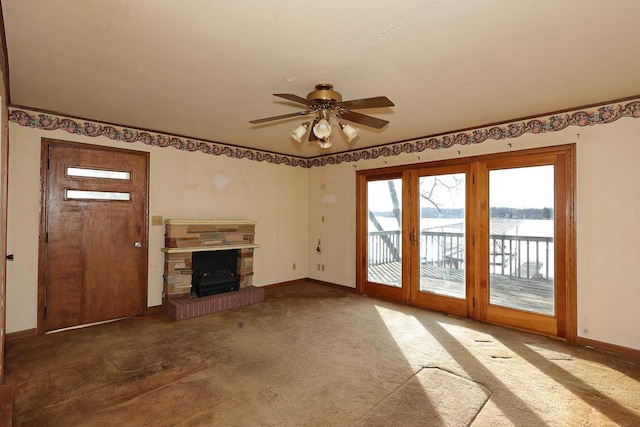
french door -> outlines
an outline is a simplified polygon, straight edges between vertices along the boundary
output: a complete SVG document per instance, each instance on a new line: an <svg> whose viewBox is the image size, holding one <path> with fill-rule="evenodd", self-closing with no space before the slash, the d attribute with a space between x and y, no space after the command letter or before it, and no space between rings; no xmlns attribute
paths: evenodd
<svg viewBox="0 0 640 427"><path fill-rule="evenodd" d="M468 248L472 247L469 229L469 215L472 210L467 196L472 192L470 164L427 167L410 172L411 190L411 232L410 276L409 285L411 297L411 304L422 307L450 313L460 316L469 316L469 296L474 293L468 287L472 281L470 275L473 271L468 266Z"/></svg>
<svg viewBox="0 0 640 427"><path fill-rule="evenodd" d="M571 250L573 239L573 182L571 169L573 150L569 150L518 157L502 157L479 162L477 170L479 199L483 201L479 206L479 227L482 237L478 240L479 274L479 319L543 333L547 335L572 338L568 326L570 313L575 312L575 303L570 303L575 291L575 257Z"/></svg>
<svg viewBox="0 0 640 427"><path fill-rule="evenodd" d="M358 256L357 281L360 292L395 301L475 319L529 330L575 340L575 270L573 212L573 167L574 145L426 164L358 172Z"/></svg>
<svg viewBox="0 0 640 427"><path fill-rule="evenodd" d="M406 172L379 173L365 180L360 175L357 186L358 200L357 210L358 224L364 227L359 234L364 237L358 239L357 257L359 261L358 276L357 282L362 284L361 291L370 295L398 302L409 302L409 279L410 270L406 266L410 256L410 244L408 228L410 221L409 210L404 207L409 196Z"/></svg>

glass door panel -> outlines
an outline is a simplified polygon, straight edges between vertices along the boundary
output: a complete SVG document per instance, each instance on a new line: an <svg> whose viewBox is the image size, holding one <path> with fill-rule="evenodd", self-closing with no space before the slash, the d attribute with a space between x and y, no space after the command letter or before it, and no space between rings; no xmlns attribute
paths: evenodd
<svg viewBox="0 0 640 427"><path fill-rule="evenodd" d="M469 192L469 165L453 165L451 166L436 166L417 170L412 179L412 212L410 228L411 256L410 304L462 316L469 316L468 292L469 272L467 266L467 224L468 220L467 216Z"/></svg>
<svg viewBox="0 0 640 427"><path fill-rule="evenodd" d="M537 166L489 170L489 236L488 254L489 276L489 304L549 316L555 316L554 245L554 165Z"/></svg>
<svg viewBox="0 0 640 427"><path fill-rule="evenodd" d="M367 281L396 288L402 288L402 178L367 182Z"/></svg>
<svg viewBox="0 0 640 427"><path fill-rule="evenodd" d="M356 172L357 285L361 293L411 305L554 336L575 340L576 333L575 250L575 145L564 146L452 160Z"/></svg>
<svg viewBox="0 0 640 427"><path fill-rule="evenodd" d="M465 233L466 226L465 213L466 194L465 189L465 173L455 173L442 175L424 176L419 177L419 235L417 239L419 250L419 291L423 292L461 299L466 299L465 260L466 256Z"/></svg>

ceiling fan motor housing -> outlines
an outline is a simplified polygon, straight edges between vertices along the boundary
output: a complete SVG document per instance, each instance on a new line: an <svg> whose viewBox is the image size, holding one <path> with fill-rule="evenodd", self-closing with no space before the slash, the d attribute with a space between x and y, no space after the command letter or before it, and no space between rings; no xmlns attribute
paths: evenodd
<svg viewBox="0 0 640 427"><path fill-rule="evenodd" d="M341 94L333 90L333 85L326 83L322 83L315 86L315 91L309 93L306 98L310 103L317 104L325 104L338 103L342 101L342 97Z"/></svg>

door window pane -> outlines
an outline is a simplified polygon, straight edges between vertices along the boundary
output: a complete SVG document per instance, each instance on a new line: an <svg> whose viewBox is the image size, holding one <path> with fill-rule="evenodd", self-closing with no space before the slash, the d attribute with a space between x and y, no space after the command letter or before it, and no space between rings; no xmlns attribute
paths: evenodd
<svg viewBox="0 0 640 427"><path fill-rule="evenodd" d="M392 180L368 181L367 193L368 225L367 231L368 239L368 281L400 288L402 284L402 184L402 179L390 179Z"/></svg>
<svg viewBox="0 0 640 427"><path fill-rule="evenodd" d="M489 171L489 226L490 230L489 243L489 300L490 304L550 315L555 314L554 260L554 165L495 170Z"/></svg>
<svg viewBox="0 0 640 427"><path fill-rule="evenodd" d="M466 294L465 277L465 173L451 174L420 177L419 182L419 246L420 268L420 291L464 299Z"/></svg>
<svg viewBox="0 0 640 427"><path fill-rule="evenodd" d="M131 201L130 193L120 192L110 192L94 191L72 190L66 189L66 198L69 199L92 200L100 200L123 201Z"/></svg>
<svg viewBox="0 0 640 427"><path fill-rule="evenodd" d="M96 169L73 167L66 167L66 175L70 177L78 177L101 178L111 179L126 180L130 180L131 176L130 172L116 171Z"/></svg>

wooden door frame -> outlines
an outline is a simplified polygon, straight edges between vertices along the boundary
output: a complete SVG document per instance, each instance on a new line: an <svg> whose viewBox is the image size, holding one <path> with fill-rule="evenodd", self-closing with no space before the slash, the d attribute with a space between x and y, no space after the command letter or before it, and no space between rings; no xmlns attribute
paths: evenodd
<svg viewBox="0 0 640 427"><path fill-rule="evenodd" d="M411 283L418 285L410 290L410 303L415 306L444 312L462 317L472 317L474 308L473 299L474 292L472 286L474 279L475 270L468 267L468 260L472 259L473 243L474 239L472 226L475 222L474 201L472 187L474 183L473 173L474 169L474 163L464 163L458 162L446 165L436 162L421 168L412 168L410 178L412 190L411 199L417 202L416 206L411 206L411 224L419 226L420 202L420 178L424 176L433 176L449 174L465 174L465 206L464 231L465 253L465 299L461 300L439 294L421 292L419 288L420 276L419 245L411 245L412 252L410 256L411 268ZM423 299L428 295L428 300Z"/></svg>
<svg viewBox="0 0 640 427"><path fill-rule="evenodd" d="M45 334L45 328L46 263L46 236L47 214L48 164L49 146L61 146L103 151L115 153L124 153L141 155L145 158L146 166L145 186L146 194L144 201L144 227L145 269L143 273L145 277L145 283L141 290L143 305L143 313L148 310L148 253L149 231L149 190L150 152L110 147L84 143L53 139L42 137L41 142L40 179L40 192L41 196L40 209L38 260L37 305L37 334Z"/></svg>
<svg viewBox="0 0 640 427"><path fill-rule="evenodd" d="M548 335L564 339L573 344L577 342L577 283L576 240L575 193L576 176L575 161L575 144L571 144L542 150L529 150L520 162L509 159L510 167L525 167L548 164L554 164L554 212L562 212L562 216L554 213L554 228L556 237L564 236L556 239L555 257L559 259L564 259L564 269L557 268L554 275L556 283L565 283L555 292L556 297L555 304L556 330ZM542 326L548 319L545 315L529 314L530 320L535 319L538 315L537 323ZM487 162L487 166L499 166L501 161L507 157L497 157ZM480 320L486 321L486 313L482 313ZM482 289L481 297L486 297L486 289ZM499 313L503 308L495 307L494 311ZM517 321L512 326L518 329Z"/></svg>
<svg viewBox="0 0 640 427"><path fill-rule="evenodd" d="M0 105L1 111L0 148L0 154L1 160L0 169L1 173L0 182L1 187L0 192L1 196L0 203L1 214L0 229L1 238L0 243L0 303L2 307L0 311L0 385L4 382L5 362L6 316L6 288L7 266L7 247L8 213L9 147L8 114L6 96L3 96ZM1 67L6 80L7 76L6 66ZM9 93L5 80L5 95ZM1 11L0 12L0 21L2 20Z"/></svg>
<svg viewBox="0 0 640 427"><path fill-rule="evenodd" d="M367 182L372 181L395 179L402 179L402 228L401 232L402 244L402 260L409 260L410 242L408 230L410 217L409 209L406 209L406 204L409 199L410 185L406 185L408 171L400 166L369 171L357 171L356 176L356 213L357 219L356 258L357 262L356 271L356 288L359 293L364 294L367 283L374 286L377 284L367 281L368 276L366 263L367 257L367 226L360 226L362 221L366 221L368 209L367 202ZM410 298L409 290L407 285L410 278L410 270L403 268L402 273L402 287L400 291L392 287L388 289L380 287L375 296L403 303L408 303Z"/></svg>
<svg viewBox="0 0 640 427"><path fill-rule="evenodd" d="M565 308L564 319L558 321L557 337L563 339L572 344L577 344L577 286L576 205L576 143L563 145L513 151L446 160L356 171L356 289L363 294L366 277L367 241L366 219L366 198L367 182L369 177L399 176L412 170L440 166L449 166L469 162L474 177L478 176L480 162L492 161L520 156L534 156L557 155L564 156L566 169L560 172L564 183L557 186L564 186L565 196L565 222L561 231L565 238L565 270L558 272L565 275L565 290L564 301L558 301ZM474 240L473 251L479 251L479 236L481 232L488 233L488 225L479 220L479 212L473 212L475 224L468 236ZM466 289L473 289L475 299L480 297L482 291L478 272L482 265L480 257L476 255L470 268L477 270L472 274L473 279ZM469 317L475 320L482 320L481 304L475 304L469 311ZM473 200L473 205L478 207L478 200ZM403 246L409 243L403 241Z"/></svg>

